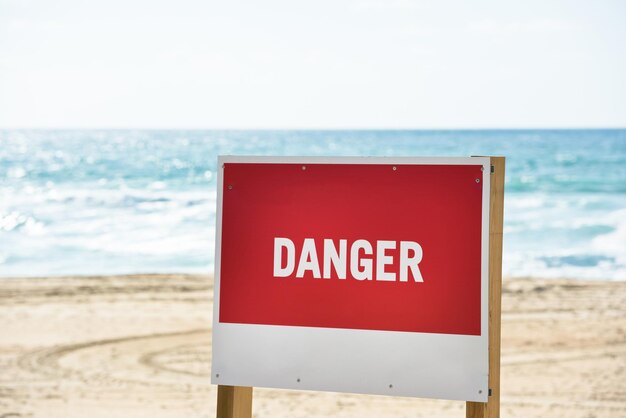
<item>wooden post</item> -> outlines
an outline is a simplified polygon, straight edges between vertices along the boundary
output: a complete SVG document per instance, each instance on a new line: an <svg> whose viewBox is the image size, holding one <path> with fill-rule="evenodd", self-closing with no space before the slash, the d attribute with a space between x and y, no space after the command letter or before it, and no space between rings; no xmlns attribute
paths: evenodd
<svg viewBox="0 0 626 418"><path fill-rule="evenodd" d="M218 385L217 410L217 418L252 418L252 387L228 386Z"/></svg>
<svg viewBox="0 0 626 418"><path fill-rule="evenodd" d="M500 418L500 366L501 344L501 299L502 277L502 248L503 226L504 198L505 157L490 157L492 171L490 185L489 265L489 316L488 320L489 350L489 395L487 403L471 402L466 402L466 418Z"/></svg>

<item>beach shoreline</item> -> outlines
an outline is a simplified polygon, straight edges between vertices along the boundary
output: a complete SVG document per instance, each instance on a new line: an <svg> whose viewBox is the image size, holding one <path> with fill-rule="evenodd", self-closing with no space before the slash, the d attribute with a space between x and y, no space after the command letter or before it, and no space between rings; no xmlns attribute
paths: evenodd
<svg viewBox="0 0 626 418"><path fill-rule="evenodd" d="M139 274L115 276L74 276L27 278L0 278L0 417L178 417L183 416L210 417L215 415L216 387L210 384L211 335L213 281L209 275L170 274ZM503 280L502 351L502 417L626 417L626 282L590 280L515 278ZM422 416L463 417L464 402L255 388L254 417L358 416L363 417L395 416L418 417Z"/></svg>

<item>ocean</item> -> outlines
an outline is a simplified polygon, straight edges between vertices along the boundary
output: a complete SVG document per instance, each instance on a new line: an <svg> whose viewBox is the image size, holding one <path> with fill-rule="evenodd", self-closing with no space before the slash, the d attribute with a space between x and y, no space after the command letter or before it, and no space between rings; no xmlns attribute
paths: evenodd
<svg viewBox="0 0 626 418"><path fill-rule="evenodd" d="M528 276L626 280L626 130L523 130L415 131L393 130L367 131L271 131L49 130L0 130L0 276L31 276L157 272L213 272L216 196L216 159L219 154L251 155L434 156L502 155L507 157L503 269L505 276Z"/></svg>

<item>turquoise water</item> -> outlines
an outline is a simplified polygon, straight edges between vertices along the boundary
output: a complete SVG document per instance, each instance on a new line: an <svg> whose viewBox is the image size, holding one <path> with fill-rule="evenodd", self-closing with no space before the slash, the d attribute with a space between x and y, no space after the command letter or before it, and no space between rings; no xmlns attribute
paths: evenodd
<svg viewBox="0 0 626 418"><path fill-rule="evenodd" d="M216 189L216 160L217 154L270 155L452 156L503 155L507 157L505 208L504 269L505 275L594 278L626 280L626 130L412 131L0 131L0 276L19 276L148 272L211 272L213 263Z"/></svg>

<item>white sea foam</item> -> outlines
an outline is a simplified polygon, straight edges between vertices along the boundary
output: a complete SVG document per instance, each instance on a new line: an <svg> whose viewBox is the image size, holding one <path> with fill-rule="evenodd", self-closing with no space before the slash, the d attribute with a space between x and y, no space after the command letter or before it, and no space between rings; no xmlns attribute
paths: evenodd
<svg viewBox="0 0 626 418"><path fill-rule="evenodd" d="M611 213L606 216L605 220L615 225L615 229L611 232L597 236L592 241L592 245L595 250L601 253L609 254L615 256L621 264L626 264L626 208Z"/></svg>
<svg viewBox="0 0 626 418"><path fill-rule="evenodd" d="M507 276L520 276L572 277L626 280L626 208L626 197L582 194L520 194L507 197L505 204L505 213L503 270Z"/></svg>

